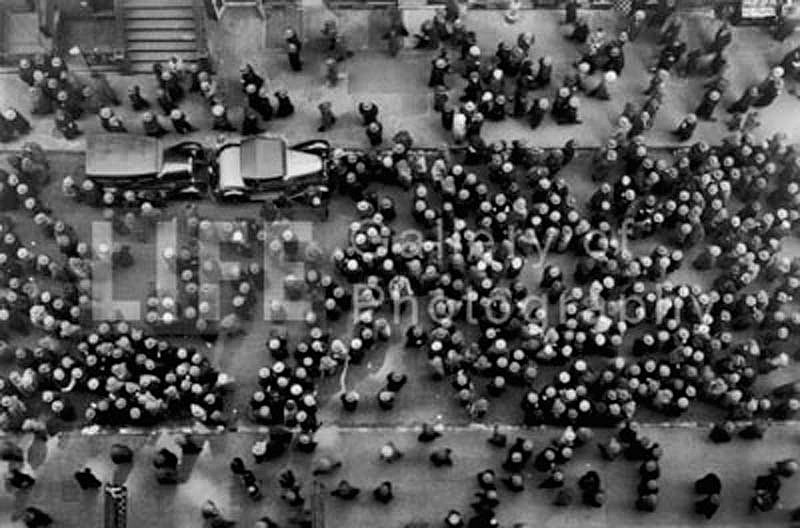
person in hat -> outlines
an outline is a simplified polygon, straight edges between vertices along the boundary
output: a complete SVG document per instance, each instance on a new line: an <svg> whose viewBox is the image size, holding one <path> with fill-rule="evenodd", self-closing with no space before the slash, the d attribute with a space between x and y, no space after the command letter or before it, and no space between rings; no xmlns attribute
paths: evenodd
<svg viewBox="0 0 800 528"><path fill-rule="evenodd" d="M30 60L26 58L21 58L18 64L18 76L23 82L29 86L34 86L34 69L32 64Z"/></svg>
<svg viewBox="0 0 800 528"><path fill-rule="evenodd" d="M447 76L450 71L450 65L445 57L438 57L432 61L432 67L429 79L428 86L432 88L439 86L447 87Z"/></svg>
<svg viewBox="0 0 800 528"><path fill-rule="evenodd" d="M369 101L359 102L358 111L362 118L362 122L364 126L368 126L371 122L377 121L377 117L379 112L378 106L373 102Z"/></svg>
<svg viewBox="0 0 800 528"><path fill-rule="evenodd" d="M227 114L227 109L221 104L216 104L211 109L213 120L212 125L212 129L217 131L234 132L236 129L230 121Z"/></svg>
<svg viewBox="0 0 800 528"><path fill-rule="evenodd" d="M375 500L384 504L387 504L392 501L394 497L393 492L392 485L390 481L382 481L379 485L373 492L373 497Z"/></svg>
<svg viewBox="0 0 800 528"><path fill-rule="evenodd" d="M265 131L265 129L261 128L259 122L258 113L251 108L245 109L245 111L242 123L242 129L241 131L242 135L256 135Z"/></svg>
<svg viewBox="0 0 800 528"><path fill-rule="evenodd" d="M382 124L378 121L372 121L366 128L366 134L371 146L376 147L380 145L383 141L383 129Z"/></svg>
<svg viewBox="0 0 800 528"><path fill-rule="evenodd" d="M170 113L170 119L176 132L180 134L184 134L193 132L197 130L196 128L189 123L183 111L175 107Z"/></svg>
<svg viewBox="0 0 800 528"><path fill-rule="evenodd" d="M110 121L114 114L112 109L108 107L103 107L99 109L97 114L99 118L101 125L104 130L109 131L110 125Z"/></svg>
<svg viewBox="0 0 800 528"><path fill-rule="evenodd" d="M80 136L82 132L74 120L70 118L64 110L58 109L55 116L55 128L63 135L65 139L70 140L74 139Z"/></svg>
<svg viewBox="0 0 800 528"><path fill-rule="evenodd" d="M531 128L535 129L539 126L550 109L550 102L545 96L534 100L528 113L528 122Z"/></svg>
<svg viewBox="0 0 800 528"><path fill-rule="evenodd" d="M329 87L333 87L337 85L339 80L339 74L338 61L333 57L327 57L324 62L326 70L325 77L327 83Z"/></svg>
<svg viewBox="0 0 800 528"><path fill-rule="evenodd" d="M108 125L106 128L107 131L113 133L126 133L127 129L126 128L119 117L113 114L108 120Z"/></svg>
<svg viewBox="0 0 800 528"><path fill-rule="evenodd" d="M158 88L156 91L156 101L159 106L162 110L165 116L169 116L171 112L177 108L177 105L167 91L162 88Z"/></svg>
<svg viewBox="0 0 800 528"><path fill-rule="evenodd" d="M287 89L282 89L274 93L276 97L278 103L277 108L275 112L275 117L282 118L291 116L294 112L294 107L288 93Z"/></svg>
<svg viewBox="0 0 800 528"><path fill-rule="evenodd" d="M609 86L614 84L617 79L617 74L613 71L606 71L604 74L600 83L594 88L588 91L587 94L590 97L594 97L606 101L612 99L609 90Z"/></svg>
<svg viewBox="0 0 800 528"><path fill-rule="evenodd" d="M302 71L303 63L300 53L300 47L296 43L292 42L287 42L287 55L289 64L292 70L296 72Z"/></svg>
<svg viewBox="0 0 800 528"><path fill-rule="evenodd" d="M167 134L168 132L160 123L157 118L152 112L146 111L143 115L142 120L143 128L146 136L151 137L160 138Z"/></svg>
<svg viewBox="0 0 800 528"><path fill-rule="evenodd" d="M46 115L52 113L54 109L53 101L47 96L42 87L37 85L38 86L31 86L28 90L32 101L31 108L31 114L36 115Z"/></svg>
<svg viewBox="0 0 800 528"><path fill-rule="evenodd" d="M341 480L333 491L331 491L331 495L339 499L348 501L353 500L359 495L360 489L351 485L347 480Z"/></svg>
<svg viewBox="0 0 800 528"><path fill-rule="evenodd" d="M259 90L257 90L255 85L251 84L246 87L245 91L248 96L248 105L259 114L262 120L269 121L273 116L273 108L267 88L263 87Z"/></svg>
<svg viewBox="0 0 800 528"><path fill-rule="evenodd" d="M21 518L26 527L27 528L46 528L53 524L53 520L52 517L39 508L32 506L28 506L23 510Z"/></svg>
<svg viewBox="0 0 800 528"><path fill-rule="evenodd" d="M700 104L694 112L698 119L709 121L716 121L716 119L713 115L715 109L721 99L721 95L719 91L715 89L709 89L704 95L703 99Z"/></svg>
<svg viewBox="0 0 800 528"><path fill-rule="evenodd" d="M100 488L102 484L100 480L95 476L90 468L87 467L74 473L74 477L81 489L86 490L96 489Z"/></svg>
<svg viewBox="0 0 800 528"><path fill-rule="evenodd" d="M13 108L9 108L2 112L2 119L12 132L21 136L28 134L32 129L32 128L28 120L19 112Z"/></svg>
<svg viewBox="0 0 800 528"><path fill-rule="evenodd" d="M689 114L678 124L677 128L672 131L672 134L677 137L680 142L688 141L692 136L697 126L697 116L694 114Z"/></svg>
<svg viewBox="0 0 800 528"><path fill-rule="evenodd" d="M264 85L264 78L258 75L250 64L244 64L240 69L240 82L243 90L249 84L254 84L258 90Z"/></svg>
<svg viewBox="0 0 800 528"><path fill-rule="evenodd" d="M128 97L133 109L136 111L148 110L151 106L149 102L141 94L141 88L137 85L133 85L128 88Z"/></svg>
<svg viewBox="0 0 800 528"><path fill-rule="evenodd" d="M754 100L753 106L761 108L769 105L782 93L784 86L783 79L785 72L782 66L777 66L772 69L767 77L759 86L760 97L755 101Z"/></svg>
<svg viewBox="0 0 800 528"><path fill-rule="evenodd" d="M336 118L332 111L332 105L328 100L319 104L318 108L320 112L321 119L321 123L317 130L319 132L324 132L330 129L336 122Z"/></svg>
<svg viewBox="0 0 800 528"><path fill-rule="evenodd" d="M739 99L727 108L728 113L746 113L760 97L759 87L757 85L753 85L746 88Z"/></svg>

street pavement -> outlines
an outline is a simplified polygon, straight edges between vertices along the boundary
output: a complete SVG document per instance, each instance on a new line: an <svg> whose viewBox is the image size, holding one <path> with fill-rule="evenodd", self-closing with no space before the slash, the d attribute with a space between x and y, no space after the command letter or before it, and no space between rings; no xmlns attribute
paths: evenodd
<svg viewBox="0 0 800 528"><path fill-rule="evenodd" d="M432 381L425 351L405 348L403 336L406 328L411 324L410 311L397 321L389 307L380 312L392 322L393 338L368 354L362 365L351 365L345 374L322 380L319 387L320 416L323 423L353 426L362 425L407 426L438 418L449 424L469 424L471 419L454 398L454 392L447 382ZM236 384L226 399L230 411L237 410L244 420L251 396L258 386L256 371L272 362L264 347L269 335L274 328L288 328L293 343L305 336L305 324L297 322L283 326L265 322L262 310L257 309L253 321L246 326L246 336L220 340L208 349L200 339L175 337L178 342L200 346L215 367L234 377ZM144 243L131 236L114 238L115 243L129 245L136 262L133 268L115 271L113 278L114 300L144 302L156 275L159 256L155 236L151 235ZM57 168L51 184L43 190L42 199L53 208L55 216L74 226L81 240L91 240L93 223L103 221L101 211L64 200L59 186L63 175L81 173L83 158L80 154L52 154L52 166ZM328 256L337 247L343 247L348 243L347 227L355 217L355 206L350 198L335 196L331 203L329 220L312 224L312 238ZM583 151L562 172L581 206L585 207L595 186L589 175L591 152ZM524 390L510 386L506 394L499 398L490 398L491 407L488 420L519 425L522 415L518 405ZM200 215L219 221L258 217L259 204L224 205L205 200L199 203ZM410 374L408 384L391 412L380 411L374 397L383 387L387 374L393 370ZM375 190L381 194L391 196L397 204L398 218L392 223L398 233L416 226L411 216L407 193L397 188L383 187ZM55 255L57 250L51 241L43 239L39 230L27 216L13 213L18 223L16 230L23 239L37 242L36 250ZM575 266L572 256L551 254L537 267L532 262L521 277L530 284L539 284L545 263L554 263L568 272ZM794 361L789 367L759 377L758 390L764 390L800 378L800 362ZM709 423L719 419L721 411L698 401L681 420ZM695 272L689 265L671 275L673 283L694 283L709 287L714 274ZM359 392L364 399L357 413L342 412L339 396L343 386ZM265 263L261 247L253 260L265 264L268 282L279 285L288 272L270 261ZM648 254L657 243L668 243L669 234L664 234L630 245L633 251ZM349 315L330 325L331 336L350 336L351 319ZM535 386L539 388L550 382L559 368L541 365ZM789 238L783 250L789 255L800 254L800 239ZM649 422L662 422L664 417L643 409L638 419ZM179 217L183 204L176 201L165 212L165 219ZM35 332L26 339L15 339L15 343L34 345L40 334ZM419 313L424 314L429 299L421 298L418 304ZM13 363L0 364L0 374L7 374ZM326 260L317 267L323 271L333 271ZM686 255L689 263L700 249L696 248ZM787 344L787 352L794 353L795 341ZM297 221L313 221L309 216L299 215ZM737 340L750 337L746 334L736 334ZM765 286L760 282L753 285L754 290ZM265 298L259 294L259 308ZM277 236L279 229L269 228ZM639 330L633 329L632 340Z"/></svg>
<svg viewBox="0 0 800 528"><path fill-rule="evenodd" d="M364 488L362 499L351 505L325 500L327 526L391 528L419 518L436 526L450 507L466 511L475 488L474 473L491 466L499 470L502 455L485 445L486 429L471 424L447 383L428 380L425 354L401 346L403 323L396 326L393 339L343 376L323 381L320 386L320 453L332 453L345 459L345 468L322 481L330 489L342 477ZM569 483L592 466L608 481L609 504L596 510L577 505L564 511L550 505L550 493L535 489L541 475L527 476L528 490L520 494L502 493L501 522L526 522L531 526L683 526L704 523L716 526L787 526L787 510L800 505L797 480L787 483L778 512L749 516L747 503L754 478L776 460L800 453L800 424L774 425L763 442L712 446L705 438L707 424L720 416L716 410L697 403L677 427L660 427L663 417L642 410L637 417L648 424L644 431L665 446L661 501L657 514L645 515L633 512L637 466L629 462L603 463L592 446L586 447L568 469ZM272 121L267 128L296 142L317 136L317 103L331 99L340 118L334 130L322 135L336 145L365 147L366 141L354 110L359 101L369 99L379 104L387 135L404 128L411 130L419 146L436 146L448 141L430 107L431 97L426 85L432 53L406 50L396 59L387 58L380 37L385 22L379 12L338 14L357 56L343 64L343 80L334 88L325 86L316 34L329 13L320 7L304 17L308 65L300 75L289 71L276 30L300 21L293 12L283 12L264 25L252 17L228 17L210 30L212 51L233 108L234 121L241 115L238 68L244 61L267 73L271 90L286 86L295 100L298 114L286 121ZM258 468L267 498L253 505L226 469L231 456L246 456L256 435L246 417L238 421L240 432L209 437L205 451L182 468L187 481L173 489L156 486L149 461L156 448L174 445L169 433L83 436L73 426L47 443L33 443L26 466L40 480L28 495L16 496L0 491L0 527L16 527L10 516L25 504L34 504L54 513L58 527L98 526L102 509L99 498L72 485L72 472L87 464L108 480L113 474L107 455L110 444L122 439L137 450L137 462L126 477L132 499L129 526L176 527L200 526L199 505L209 497L244 527L265 513L284 521L291 513L278 499L274 489L277 475L287 465L306 475L313 457L296 453ZM524 123L509 121L485 125L487 139L525 137L542 146L559 146L570 136L585 147L602 143L627 97L641 101L654 49L645 39L628 49L626 70L612 102L584 101L582 126L560 128L549 121L533 134ZM578 51L561 38L558 11L523 11L521 22L509 27L499 11L470 11L466 23L477 31L484 53L491 53L500 37L512 41L520 31L532 30L538 39L533 55L552 54L562 75ZM34 132L29 138L50 150L72 152L53 155L54 181L42 195L57 216L74 226L84 241L91 238L91 222L101 220L101 211L76 206L61 197L59 182L65 174L82 175L83 140L68 142L53 135L51 119L34 119ZM271 361L263 347L272 325L255 320L244 337L220 341L206 352L216 367L235 376L237 389L228 397L229 408L242 416L256 384L255 371ZM797 43L774 44L760 28L735 28L731 100L749 83L760 81L771 64ZM653 145L672 143L667 132L700 99L702 79L672 79L668 99L647 139ZM118 241L130 245L138 264L114 276L114 291L117 299L142 299L145 284L156 275L156 251L152 237L145 243L125 238ZM722 509L711 523L692 515L690 482L710 470L719 471L725 483ZM436 445L452 447L457 466L442 471L430 468L426 457L431 448L417 445L410 427L438 419L451 429ZM335 199L328 222L313 224L314 238L327 252L346 243L346 227L356 215L351 200ZM762 133L785 130L793 141L800 140L800 120L789 119L798 100L787 93L761 113ZM380 411L372 398L392 370L407 372L410 378L392 413ZM562 173L583 205L595 188L588 175L589 151L584 152ZM518 424L520 389L511 389L505 397L492 401L488 423ZM205 106L195 95L183 106L192 122L202 129L191 138L211 145L215 140ZM23 84L11 73L0 75L0 106L11 103L24 111L27 99ZM258 205L228 207L203 200L200 213L216 220L257 216ZM714 23L703 13L686 14L691 48L714 33ZM397 501L385 507L372 502L370 491L384 477L395 481ZM356 414L343 414L337 397L343 386L360 391L365 399ZM391 438L407 456L394 466L377 463L377 449ZM398 230L412 226L405 192L386 188L378 191L395 198L399 206ZM153 78L108 76L122 96L129 85L137 82L152 100ZM56 253L28 218L16 214L21 235ZM800 369L796 364L764 378L763 389L798 378ZM716 143L724 132L722 123L700 125L696 137ZM591 24L611 30L619 25L612 12L590 12ZM522 432L541 448L557 431L545 429ZM406 11L406 22L412 33L432 10ZM709 277L682 270L672 280L708 284ZM138 117L126 106L115 109L132 130L138 131ZM99 131L99 122L90 116L79 123L85 131ZM538 386L549 381L555 369L542 367ZM333 335L347 335L347 320L332 326ZM800 254L800 246L795 238L787 243L787 254ZM526 279L537 284L541 269L526 270ZM645 251L666 237L657 237L635 249ZM553 256L553 262L571 269L571 259ZM182 203L171 204L166 216L178 216ZM292 324L293 336L299 335L302 324ZM170 134L165 141L179 141L178 135ZM2 364L0 374L6 374L10 365ZM306 495L310 494L310 479L306 477Z"/></svg>
<svg viewBox="0 0 800 528"><path fill-rule="evenodd" d="M238 79L239 66L248 62L267 77L270 90L288 88L298 110L291 119L270 121L268 130L296 142L318 136L318 103L330 100L339 119L334 129L321 135L337 144L363 147L368 143L355 110L359 101L371 100L379 105L386 137L401 129L412 130L418 145L437 146L450 140L431 108L432 98L427 81L434 52L412 50L413 38L407 39L407 48L396 58L390 58L385 50L386 17L381 10L331 12L308 7L303 16L294 11L276 11L266 23L246 11L230 10L221 22L208 22L209 45L233 122L241 120L243 99ZM652 30L627 48L625 71L612 90L614 100L605 102L585 98L581 110L583 125L560 127L547 118L540 128L532 132L525 122L508 119L501 123L486 123L485 136L488 140L525 137L542 146L558 146L572 136L585 146L597 146L606 139L626 100L643 102L642 91L646 88L657 51ZM522 10L520 20L512 26L503 20L503 11L479 10L465 13L466 26L476 31L485 57L493 54L499 40L514 41L520 32L531 31L537 36L532 56L552 55L555 63L555 83L572 68L572 64L580 55L579 50L562 36L561 10ZM799 43L791 38L781 44L772 41L763 27L736 27L729 55L732 64L731 87L717 113L724 118L722 107L739 97L744 87L763 79L769 67ZM668 145L674 142L669 133L685 114L694 110L703 93L701 78L686 79L675 77L668 82L669 91L664 105L647 137L651 145ZM336 18L356 56L341 64L341 80L334 88L326 85L319 31L325 19ZM787 93L761 112L762 132L786 131L792 140L800 139L800 121L787 118L798 105L797 97ZM306 44L304 51L306 66L301 73L291 72L281 45L282 30L288 26L302 28ZM685 13L689 50L711 39L718 23L706 12ZM84 149L84 140L66 141L54 133L52 117L33 118L36 139L49 149L76 150ZM27 87L12 73L0 74L0 105L12 105L25 112L28 107ZM202 130L191 137L212 144L216 135L209 132L210 114L198 95L181 104L190 121ZM123 99L130 84L140 84L144 95L152 101L155 87L152 75L124 77L109 73L108 78ZM602 27L611 36L625 25L614 11L586 11L592 27ZM717 142L725 130L722 118L719 123L701 123L695 137ZM403 15L410 32L416 32L421 22L434 14L431 9L406 10ZM141 118L126 105L114 109L131 131L141 131ZM99 121L91 115L78 123L87 133L100 131ZM453 75L451 100L456 100L463 80ZM550 96L555 87L534 94ZM170 134L165 141L178 141L178 135Z"/></svg>
<svg viewBox="0 0 800 528"><path fill-rule="evenodd" d="M320 445L312 456L292 451L277 460L253 466L249 447L263 435L242 432L208 436L201 455L183 459L179 472L182 482L176 486L157 485L151 463L154 453L163 446L178 452L173 434L156 432L150 435L81 436L75 432L52 438L46 443L26 437L20 440L28 452L24 469L38 479L31 491L16 495L0 490L0 527L17 528L10 516L25 505L35 505L53 513L57 528L83 528L102 525L102 493L80 490L72 478L74 471L89 466L102 481L124 482L128 488L129 527L178 528L201 526L200 505L209 498L215 502L226 517L239 521L239 526L248 527L265 514L282 524L295 513L279 499L277 477L286 467L293 470L303 484L303 491L308 500L312 494L311 468L319 457L326 456L343 461L343 468L321 478L326 527L359 528L400 528L413 521L424 521L436 528L451 507L467 514L477 488L475 474L485 469L494 469L501 478L505 451L486 444L490 431L484 427L449 428L431 445L416 442L417 430L326 426L316 435ZM662 459L658 510L650 515L634 511L639 463L621 459L611 462L601 459L594 442L577 449L575 458L564 468L567 486L577 491L577 479L591 468L599 473L608 497L605 507L595 509L577 503L565 509L551 505L555 492L536 488L546 476L529 467L524 471L526 490L515 495L501 486L498 516L502 526L508 528L518 521L530 528L601 527L638 527L644 525L667 528L695 525L722 527L789 527L789 512L800 504L800 475L783 481L779 506L770 513L749 513L749 501L756 476L767 472L775 461L797 456L800 437L798 429L778 425L769 430L764 441L735 440L727 445L713 445L706 437L707 429L647 426L641 432L663 446L666 455ZM723 483L721 508L710 522L694 514L692 483L710 471L718 473ZM241 456L261 481L265 499L254 503L233 478L227 465L234 456ZM512 442L518 435L533 440L537 452L562 433L552 427L527 431L502 428ZM135 450L133 467L114 468L108 457L111 444L121 441ZM342 478L363 490L356 502L342 502L328 495ZM370 493L383 479L393 482L395 500L387 505L376 503ZM427 460L432 450L451 447L454 467L437 469ZM386 441L392 441L405 456L391 465L379 460L378 451ZM602 433L594 440L605 440L608 433Z"/></svg>

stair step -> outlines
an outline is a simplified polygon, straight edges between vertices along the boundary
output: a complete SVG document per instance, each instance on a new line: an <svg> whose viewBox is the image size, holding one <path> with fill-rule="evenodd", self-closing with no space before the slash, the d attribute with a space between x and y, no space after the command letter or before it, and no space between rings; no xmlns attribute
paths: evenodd
<svg viewBox="0 0 800 528"><path fill-rule="evenodd" d="M154 62L167 62L176 54L167 50L128 50L127 57L131 62L147 62L151 67ZM180 58L185 62L191 62L197 59L197 51L187 51L180 54ZM152 68L149 71L152 72Z"/></svg>
<svg viewBox="0 0 800 528"><path fill-rule="evenodd" d="M177 8L193 8L193 0L125 0L124 4L125 8L145 8L154 9Z"/></svg>
<svg viewBox="0 0 800 528"><path fill-rule="evenodd" d="M141 42L163 42L167 41L184 42L196 42L196 34L194 30L126 30L126 35L128 43Z"/></svg>
<svg viewBox="0 0 800 528"><path fill-rule="evenodd" d="M196 40L190 41L128 41L127 51L157 51L172 52L195 51L197 50Z"/></svg>
<svg viewBox="0 0 800 528"><path fill-rule="evenodd" d="M127 32L135 30L146 30L151 31L170 30L174 29L179 30L187 30L195 28L195 24L194 19L153 19L149 20L141 19L129 19L125 21L125 28Z"/></svg>
<svg viewBox="0 0 800 528"><path fill-rule="evenodd" d="M137 19L142 20L165 19L189 19L194 20L194 14L192 9L175 9L171 8L155 9L146 9L134 8L125 10L125 16L126 20L132 20Z"/></svg>

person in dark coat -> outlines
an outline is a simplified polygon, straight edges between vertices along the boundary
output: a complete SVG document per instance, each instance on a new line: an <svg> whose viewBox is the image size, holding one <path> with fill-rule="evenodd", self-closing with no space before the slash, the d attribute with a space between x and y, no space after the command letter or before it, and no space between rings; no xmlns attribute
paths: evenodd
<svg viewBox="0 0 800 528"><path fill-rule="evenodd" d="M780 94L783 88L784 83L782 78L785 72L782 67L778 66L771 71L769 76L759 85L759 91L760 95L758 99L753 102L753 106L761 108L770 105Z"/></svg>
<svg viewBox="0 0 800 528"><path fill-rule="evenodd" d="M22 58L19 62L18 69L18 75L20 79L29 86L34 86L34 69L32 64L30 60L26 58Z"/></svg>
<svg viewBox="0 0 800 528"><path fill-rule="evenodd" d="M394 497L391 482L387 481L383 481L373 492L373 496L375 500L384 504L389 503Z"/></svg>
<svg viewBox="0 0 800 528"><path fill-rule="evenodd" d="M727 111L730 113L746 113L760 97L759 86L751 86L746 88L741 97L734 103L728 107Z"/></svg>
<svg viewBox="0 0 800 528"><path fill-rule="evenodd" d="M376 147L380 145L383 141L383 129L382 124L378 121L372 121L366 128L366 134L369 140L371 146Z"/></svg>
<svg viewBox="0 0 800 528"><path fill-rule="evenodd" d="M29 88L32 103L31 108L31 114L36 115L47 115L53 112L54 108L53 102L46 94L41 86L33 86Z"/></svg>
<svg viewBox="0 0 800 528"><path fill-rule="evenodd" d="M140 111L149 109L151 105L141 94L141 90L138 85L134 85L128 88L128 97L131 103L132 107L135 111Z"/></svg>
<svg viewBox="0 0 800 528"><path fill-rule="evenodd" d="M374 103L369 101L365 101L358 104L358 111L362 118L363 125L366 126L375 121L377 121L377 117L379 112L378 106Z"/></svg>
<svg viewBox="0 0 800 528"><path fill-rule="evenodd" d="M113 106L119 106L121 102L115 90L111 86L106 76L101 72L93 70L90 75L92 87L94 91L101 100L101 104Z"/></svg>
<svg viewBox="0 0 800 528"><path fill-rule="evenodd" d="M75 121L71 118L62 110L58 109L55 116L55 128L63 135L65 139L70 140L74 139L80 136L82 132Z"/></svg>
<svg viewBox="0 0 800 528"><path fill-rule="evenodd" d="M321 123L317 130L319 132L324 132L330 129L336 122L336 118L332 111L332 103L326 101L319 104L318 108L320 112L321 119Z"/></svg>
<svg viewBox="0 0 800 528"><path fill-rule="evenodd" d="M175 103L167 91L162 88L156 89L156 101L162 110L165 116L169 116L177 107Z"/></svg>
<svg viewBox="0 0 800 528"><path fill-rule="evenodd" d="M143 114L142 121L144 131L146 136L160 138L167 134L168 132L159 122L157 118L153 113L148 111Z"/></svg>
<svg viewBox="0 0 800 528"><path fill-rule="evenodd" d="M353 500L360 494L360 489L351 485L347 480L341 480L335 489L331 493L331 495L342 500Z"/></svg>
<svg viewBox="0 0 800 528"><path fill-rule="evenodd" d="M250 64L246 64L240 69L241 77L241 85L243 90L249 84L254 84L259 90L264 84L264 78L256 74L253 68Z"/></svg>
<svg viewBox="0 0 800 528"><path fill-rule="evenodd" d="M176 108L170 112L170 119L176 132L180 134L184 134L192 132L197 129L189 123L185 115L181 110Z"/></svg>
<svg viewBox="0 0 800 528"><path fill-rule="evenodd" d="M540 124L550 109L550 102L546 97L542 97L535 100L534 101L528 113L528 122L532 129L536 129Z"/></svg>
<svg viewBox="0 0 800 528"><path fill-rule="evenodd" d="M94 475L91 469L87 467L82 470L75 472L74 477L78 484L82 490L96 489L100 488L102 484L100 480Z"/></svg>
<svg viewBox="0 0 800 528"><path fill-rule="evenodd" d="M260 127L258 119L258 115L256 111L251 108L246 109L242 124L242 135L255 135L264 132L264 129Z"/></svg>
<svg viewBox="0 0 800 528"><path fill-rule="evenodd" d="M551 81L553 69L552 58L548 56L545 56L539 59L539 67L534 80L534 85L539 88L549 86Z"/></svg>
<svg viewBox="0 0 800 528"><path fill-rule="evenodd" d="M2 117L10 127L12 131L21 136L29 133L32 128L28 120L19 112L16 109L10 108L3 112Z"/></svg>
<svg viewBox="0 0 800 528"><path fill-rule="evenodd" d="M255 85L251 84L246 87L246 92L248 96L248 105L259 114L263 121L268 121L272 118L274 113L268 90L263 86L261 90L257 90Z"/></svg>
<svg viewBox="0 0 800 528"><path fill-rule="evenodd" d="M296 44L290 42L287 45L287 51L288 61L292 70L296 72L302 71L303 64L300 53L300 50Z"/></svg>
<svg viewBox="0 0 800 528"><path fill-rule="evenodd" d="M450 70L450 66L445 57L438 57L432 61L432 67L428 85L429 87L433 88L437 86L447 86L446 77Z"/></svg>
<svg viewBox="0 0 800 528"><path fill-rule="evenodd" d="M133 451L127 446L123 444L114 444L111 446L110 457L113 463L119 465L124 464L128 464L132 463L133 459Z"/></svg>
<svg viewBox="0 0 800 528"><path fill-rule="evenodd" d="M715 89L711 89L705 93L702 101L694 113L697 117L699 119L710 121L716 121L716 118L712 116L715 109L720 100L721 96L720 92Z"/></svg>
<svg viewBox="0 0 800 528"><path fill-rule="evenodd" d="M16 468L12 468L8 477L7 476L7 481L10 486L18 490L26 490L31 488L35 484L36 480L31 476L23 472Z"/></svg>
<svg viewBox="0 0 800 528"><path fill-rule="evenodd" d="M681 141L686 141L691 138L697 126L697 116L693 114L688 114L679 124L675 130L671 133L676 136Z"/></svg>
<svg viewBox="0 0 800 528"><path fill-rule="evenodd" d="M26 527L27 528L45 528L49 526L53 523L53 519L49 515L39 508L32 506L27 506L22 514L22 519Z"/></svg>
<svg viewBox="0 0 800 528"><path fill-rule="evenodd" d="M294 107L289 96L288 92L284 89L276 92L275 95L277 99L278 103L277 108L275 112L275 117L282 118L288 117L294 113Z"/></svg>
<svg viewBox="0 0 800 528"><path fill-rule="evenodd" d="M234 132L236 129L230 121L228 117L226 108L220 104L212 106L211 112L213 118L212 129L217 131Z"/></svg>

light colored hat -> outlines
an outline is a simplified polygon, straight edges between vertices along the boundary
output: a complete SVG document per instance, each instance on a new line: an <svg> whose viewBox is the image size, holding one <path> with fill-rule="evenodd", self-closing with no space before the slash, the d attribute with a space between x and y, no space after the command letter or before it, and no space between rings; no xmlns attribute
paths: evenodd
<svg viewBox="0 0 800 528"><path fill-rule="evenodd" d="M109 119L112 117L113 113L111 109L107 107L102 107L99 111L99 116L104 119Z"/></svg>
<svg viewBox="0 0 800 528"><path fill-rule="evenodd" d="M222 117L225 113L225 109L223 105L217 104L212 107L211 111L213 116L218 117Z"/></svg>
<svg viewBox="0 0 800 528"><path fill-rule="evenodd" d="M170 115L171 119L179 119L184 116L183 115L182 113L179 109L175 109L170 112Z"/></svg>

